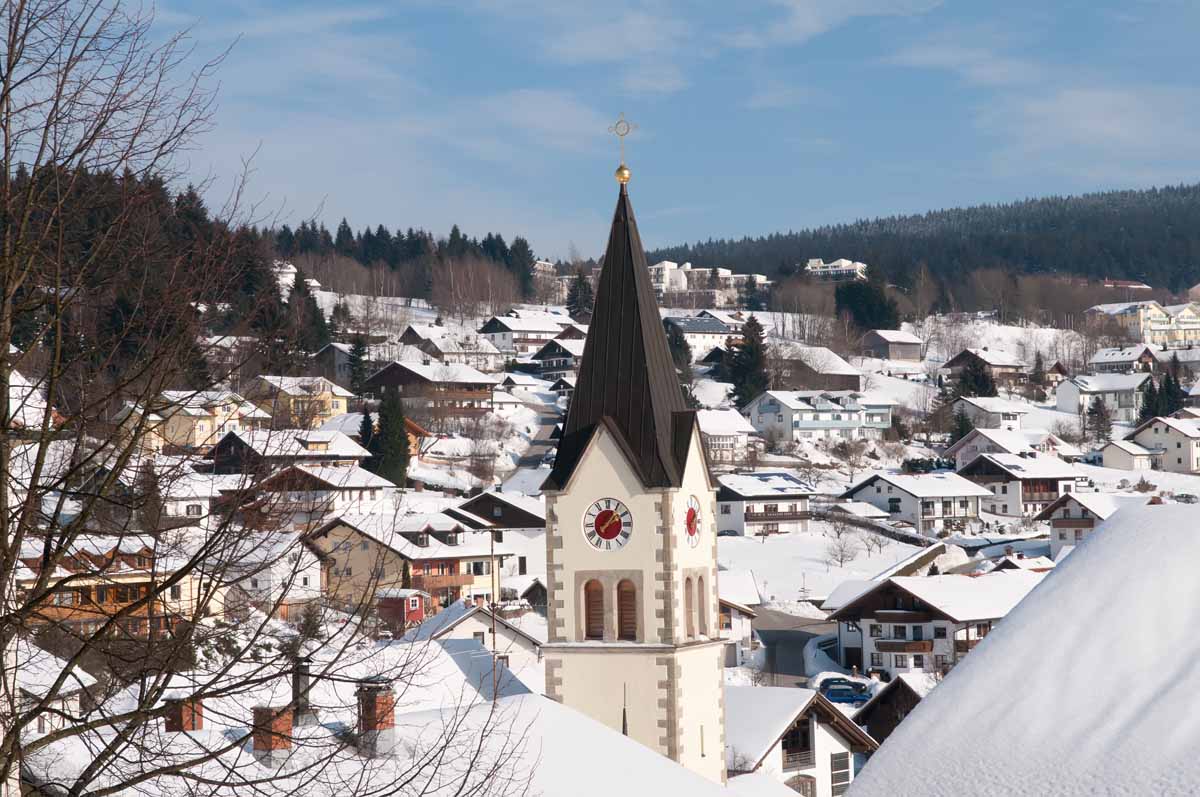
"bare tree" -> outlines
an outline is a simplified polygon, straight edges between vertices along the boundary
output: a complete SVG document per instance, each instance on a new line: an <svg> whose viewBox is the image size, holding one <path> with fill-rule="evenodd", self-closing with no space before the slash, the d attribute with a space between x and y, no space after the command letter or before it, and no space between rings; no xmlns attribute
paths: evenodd
<svg viewBox="0 0 1200 797"><path fill-rule="evenodd" d="M831 539L824 548L827 566L843 567L857 557L860 547L856 534L849 534L844 536Z"/></svg>

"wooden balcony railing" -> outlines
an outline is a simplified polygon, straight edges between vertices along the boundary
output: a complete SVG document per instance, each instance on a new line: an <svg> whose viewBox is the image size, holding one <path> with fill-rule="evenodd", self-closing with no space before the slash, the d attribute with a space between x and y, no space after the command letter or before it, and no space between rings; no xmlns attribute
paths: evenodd
<svg viewBox="0 0 1200 797"><path fill-rule="evenodd" d="M474 576L470 574L442 574L418 575L414 574L412 578L413 588L429 591L451 587L469 586L474 582Z"/></svg>
<svg viewBox="0 0 1200 797"><path fill-rule="evenodd" d="M967 653L982 641L982 639L960 640L955 639L955 651L958 653Z"/></svg>
<svg viewBox="0 0 1200 797"><path fill-rule="evenodd" d="M876 649L881 652L894 653L927 653L932 652L933 646L933 640L915 640L875 639L875 645Z"/></svg>
<svg viewBox="0 0 1200 797"><path fill-rule="evenodd" d="M807 512L795 511L784 511L780 512L746 512L744 518L746 522L764 522L795 521L808 519L811 515Z"/></svg>
<svg viewBox="0 0 1200 797"><path fill-rule="evenodd" d="M784 770L800 770L813 768L815 765L815 754L813 750L790 751L784 750Z"/></svg>

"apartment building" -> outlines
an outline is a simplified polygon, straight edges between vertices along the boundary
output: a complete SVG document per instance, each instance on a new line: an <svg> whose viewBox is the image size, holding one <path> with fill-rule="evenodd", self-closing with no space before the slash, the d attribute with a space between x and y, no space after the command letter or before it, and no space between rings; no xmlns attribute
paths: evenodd
<svg viewBox="0 0 1200 797"><path fill-rule="evenodd" d="M855 391L822 391L818 390L796 391L769 390L752 400L742 411L754 428L768 441L806 441L844 439L879 439L891 425L894 401L888 398Z"/></svg>

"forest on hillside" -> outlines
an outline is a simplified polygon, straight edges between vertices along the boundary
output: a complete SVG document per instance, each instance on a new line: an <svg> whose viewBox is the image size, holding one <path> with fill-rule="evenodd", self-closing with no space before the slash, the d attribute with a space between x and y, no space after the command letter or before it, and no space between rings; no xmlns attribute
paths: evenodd
<svg viewBox="0 0 1200 797"><path fill-rule="evenodd" d="M810 258L845 258L865 262L882 278L905 288L911 287L919 264L924 262L937 280L981 269L1000 269L1023 273L1141 280L1177 294L1200 281L1200 184L1196 185L1106 192L1070 197L1048 197L1012 203L933 211L918 215L896 216L756 237L710 240L648 251L650 263L661 260L688 261L699 267L720 265L741 272L763 273L775 278L792 276Z"/></svg>

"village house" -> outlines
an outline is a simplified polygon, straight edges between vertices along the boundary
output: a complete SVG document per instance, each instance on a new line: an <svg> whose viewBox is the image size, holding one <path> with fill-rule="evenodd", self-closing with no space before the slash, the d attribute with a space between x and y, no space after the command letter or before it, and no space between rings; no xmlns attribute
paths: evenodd
<svg viewBox="0 0 1200 797"><path fill-rule="evenodd" d="M991 377L998 388L1010 387L1022 384L1027 380L1027 367L1025 363L1013 355L984 347L982 348L968 348L953 357L942 366L942 370L948 373L951 378L957 380L970 363L974 363L981 366Z"/></svg>
<svg viewBox="0 0 1200 797"><path fill-rule="evenodd" d="M773 385L784 390L862 391L863 387L862 373L826 347L805 345L789 340L770 338L768 342L768 363L773 376Z"/></svg>
<svg viewBox="0 0 1200 797"><path fill-rule="evenodd" d="M957 474L940 472L916 475L887 473L875 474L842 493L839 497L867 503L885 511L895 520L900 520L911 524L919 535L933 536L936 532L962 531L978 520L981 500L990 496L989 491Z"/></svg>
<svg viewBox="0 0 1200 797"><path fill-rule="evenodd" d="M1022 425L1024 416L1029 412L1029 406L997 397L968 397L964 396L957 399L952 406L953 412L963 412L974 427L994 429L1019 429Z"/></svg>
<svg viewBox="0 0 1200 797"><path fill-rule="evenodd" d="M430 337L417 343L415 348L426 355L425 365L430 365L432 360L448 364L464 365L478 370L491 372L500 370L504 366L505 356L486 338L474 335L466 336L453 336L448 334Z"/></svg>
<svg viewBox="0 0 1200 797"><path fill-rule="evenodd" d="M724 474L717 478L717 533L731 531L740 536L756 536L774 533L787 533L795 531L808 531L809 499L814 491L787 471L756 471L747 473Z"/></svg>
<svg viewBox="0 0 1200 797"><path fill-rule="evenodd" d="M860 342L860 348L864 356L882 359L897 360L920 361L922 357L922 340L911 333L898 330L890 330L880 329L868 331L862 338Z"/></svg>
<svg viewBox="0 0 1200 797"><path fill-rule="evenodd" d="M1069 461L1080 457L1084 454L1079 448L1064 441L1051 433L1041 429L1018 429L974 428L943 452L942 457L955 459L955 469L960 470L981 454L1002 453L1008 454L1039 453L1051 454Z"/></svg>
<svg viewBox="0 0 1200 797"><path fill-rule="evenodd" d="M1051 366L1045 369L1045 384L1053 390L1065 380L1070 378L1071 374L1070 370L1062 361L1056 360Z"/></svg>
<svg viewBox="0 0 1200 797"><path fill-rule="evenodd" d="M867 264L840 258L828 263L819 258L808 259L804 269L804 274L815 281L822 282L865 281L868 268Z"/></svg>
<svg viewBox="0 0 1200 797"><path fill-rule="evenodd" d="M285 466L299 462L316 465L345 466L356 466L371 454L346 434L338 431L295 429L282 429L272 431L232 431L223 436L204 458L212 462L213 471L218 474L265 474Z"/></svg>
<svg viewBox="0 0 1200 797"><path fill-rule="evenodd" d="M726 686L724 690L726 763L731 783L735 788L739 778L752 773L764 774L795 792L813 797L834 797L845 794L867 755L877 749L879 744L816 690L782 687Z"/></svg>
<svg viewBox="0 0 1200 797"><path fill-rule="evenodd" d="M547 641L548 631L545 618L535 612L527 610L506 613L501 609L468 600L459 600L448 605L406 633L403 639L407 642L427 642L447 639L474 640L495 656L497 661L520 678L527 678L542 665L542 647Z"/></svg>
<svg viewBox="0 0 1200 797"><path fill-rule="evenodd" d="M306 527L321 523L331 516L344 512L363 511L375 503L392 495L396 487L392 482L360 467L297 463L286 467L268 476L244 492L248 500L241 508L246 514L248 524L273 528L284 524Z"/></svg>
<svg viewBox="0 0 1200 797"><path fill-rule="evenodd" d="M697 410L697 419L710 463L714 464L744 462L751 453L762 449L762 441L753 425L735 409L725 409L723 410Z"/></svg>
<svg viewBox="0 0 1200 797"><path fill-rule="evenodd" d="M1133 442L1150 452L1154 469L1178 473L1200 473L1200 422L1168 417L1156 417L1138 426L1123 439L1127 442Z"/></svg>
<svg viewBox="0 0 1200 797"><path fill-rule="evenodd" d="M323 572L319 550L296 532L272 530L264 532L247 532L238 542L236 550L229 553L225 569L227 581L238 586L256 608L283 621L299 619L302 608L323 596Z"/></svg>
<svg viewBox="0 0 1200 797"><path fill-rule="evenodd" d="M841 643L844 649L859 650L864 670L890 680L904 673L946 673L991 631L994 624L1004 618L1013 607L1041 581L1045 574L1025 569L977 576L945 575L892 577L880 582L874 582L831 614L828 621L848 624L848 631ZM842 666L860 666L843 655Z"/></svg>
<svg viewBox="0 0 1200 797"><path fill-rule="evenodd" d="M350 354L353 344L340 342L331 342L319 350L309 358L308 369L309 375L322 377L349 391L352 386L352 379ZM363 362L366 373L370 373L388 361L395 360L420 362L428 360L429 356L413 346L401 345L369 345Z"/></svg>
<svg viewBox="0 0 1200 797"><path fill-rule="evenodd" d="M477 418L487 415L492 411L492 390L496 383L495 379L465 365L432 365L392 362L370 376L364 384L364 391L368 396L381 399L387 388L396 387L405 402L406 410L416 415L428 417L431 423L452 419L459 420Z"/></svg>
<svg viewBox="0 0 1200 797"><path fill-rule="evenodd" d="M994 514L1018 517L1035 515L1065 493L1094 491L1094 484L1078 469L1056 457L1040 454L1019 453L1015 454L982 454L959 471L960 475L987 489L990 495L980 503L984 511Z"/></svg>
<svg viewBox="0 0 1200 797"><path fill-rule="evenodd" d="M1164 306L1153 300L1100 304L1087 309L1087 315L1094 323L1114 323L1132 339L1164 347L1179 347L1200 343L1200 307L1192 303Z"/></svg>
<svg viewBox="0 0 1200 797"><path fill-rule="evenodd" d="M5 670L14 676L17 708L25 713L37 710L37 720L27 729L40 735L63 729L75 718L92 709L93 702L90 690L97 685L97 680L76 663L72 665L42 648L24 635L16 635L11 645L11 662L6 657ZM17 797L21 792L13 791L11 797ZM57 683L64 673L61 684Z"/></svg>
<svg viewBox="0 0 1200 797"><path fill-rule="evenodd" d="M1089 360L1089 368L1095 373L1116 373L1151 372L1157 370L1158 361L1156 356L1162 349L1151 344L1139 344L1132 346L1099 349Z"/></svg>
<svg viewBox="0 0 1200 797"><path fill-rule="evenodd" d="M558 377L550 387L550 391L557 395L561 399L567 399L568 401L572 398L576 384L576 378L574 375Z"/></svg>
<svg viewBox="0 0 1200 797"><path fill-rule="evenodd" d="M586 340L589 327L587 324L573 322L562 327L561 332L553 339L558 340Z"/></svg>
<svg viewBox="0 0 1200 797"><path fill-rule="evenodd" d="M399 587L382 587L375 590L375 610L380 621L394 637L402 635L409 629L418 625L434 613L432 596L423 590Z"/></svg>
<svg viewBox="0 0 1200 797"><path fill-rule="evenodd" d="M228 432L266 428L271 422L271 414L235 393L227 390L181 391L164 391L145 406L126 404L114 419L125 433L132 435L140 429L140 441L144 449L155 452L204 452Z"/></svg>
<svg viewBox="0 0 1200 797"><path fill-rule="evenodd" d="M755 429L768 441L800 442L822 439L830 440L847 439L880 439L891 424L894 401L886 397L852 391L791 391L769 390L752 400L742 411Z"/></svg>
<svg viewBox="0 0 1200 797"><path fill-rule="evenodd" d="M1094 492L1090 493L1069 493L1063 495L1034 516L1035 521L1049 522L1050 526L1050 558L1057 562L1063 550L1080 544L1099 524L1113 515L1124 506L1147 503L1148 497L1141 495L1125 496Z"/></svg>
<svg viewBox="0 0 1200 797"><path fill-rule="evenodd" d="M504 532L508 530L544 530L546 521L545 504L541 499L511 491L497 490L487 490L445 510L446 514L458 519L471 529L476 530L490 529L498 542L504 542Z"/></svg>
<svg viewBox="0 0 1200 797"><path fill-rule="evenodd" d="M937 674L904 672L895 677L875 693L869 701L856 710L853 716L854 723L866 730L869 735L879 743L883 743L908 714L941 682Z"/></svg>
<svg viewBox="0 0 1200 797"><path fill-rule="evenodd" d="M473 531L460 520L442 512L422 513L375 512L369 514L350 512L326 522L311 533L310 539L324 554L328 595L344 604L355 606L372 601L375 590L383 588L415 588L431 594L435 607L444 607L465 599L489 602L499 595L499 570L511 553L502 543L497 543L489 531Z"/></svg>
<svg viewBox="0 0 1200 797"><path fill-rule="evenodd" d="M669 337L675 331L681 334L690 348L693 361L697 361L715 347L724 346L732 334L728 326L721 321L710 316L669 316L663 319L663 324Z"/></svg>
<svg viewBox="0 0 1200 797"><path fill-rule="evenodd" d="M767 335L773 330L775 325L771 322L748 311L736 310L730 310L705 309L696 313L697 317L706 317L715 319L724 324L730 335L730 340L735 343L743 341L742 330L746 322L753 316Z"/></svg>
<svg viewBox="0 0 1200 797"><path fill-rule="evenodd" d="M719 607L721 636L727 640L725 666L731 667L744 665L751 653L758 648L758 639L751 624L757 615L756 609L763 603L754 574L749 570L721 570L718 580Z"/></svg>
<svg viewBox="0 0 1200 797"><path fill-rule="evenodd" d="M1085 415L1098 398L1107 408L1112 421L1120 423L1131 423L1136 421L1140 414L1145 395L1145 383L1152 378L1147 372L1133 374L1111 373L1092 375L1081 375L1065 381L1058 386L1056 394L1056 406L1059 411Z"/></svg>
<svg viewBox="0 0 1200 797"><path fill-rule="evenodd" d="M354 394L324 377L302 377L261 375L251 381L245 392L246 397L272 416L276 426L316 429L332 417L347 412Z"/></svg>
<svg viewBox="0 0 1200 797"><path fill-rule="evenodd" d="M1101 450L1102 461L1103 467L1112 469L1133 471L1150 470L1154 468L1155 456L1154 452L1130 440L1110 440Z"/></svg>
<svg viewBox="0 0 1200 797"><path fill-rule="evenodd" d="M548 342L532 355L531 359L539 364L539 374L542 379L552 382L560 377L576 375L579 361L582 357L585 343L584 339L555 339Z"/></svg>
<svg viewBox="0 0 1200 797"><path fill-rule="evenodd" d="M546 342L555 338L572 320L567 316L555 316L548 314L529 317L494 316L482 325L479 330L479 335L490 343L502 354L521 356L530 355L542 347Z"/></svg>
<svg viewBox="0 0 1200 797"><path fill-rule="evenodd" d="M319 428L318 432L339 432L350 438L356 443L361 444L360 436L363 413L347 413L332 418ZM409 451L414 456L418 455L425 446L425 441L434 438L433 433L426 429L406 415L405 420L405 426L409 443ZM373 432L378 432L378 412L370 413Z"/></svg>

